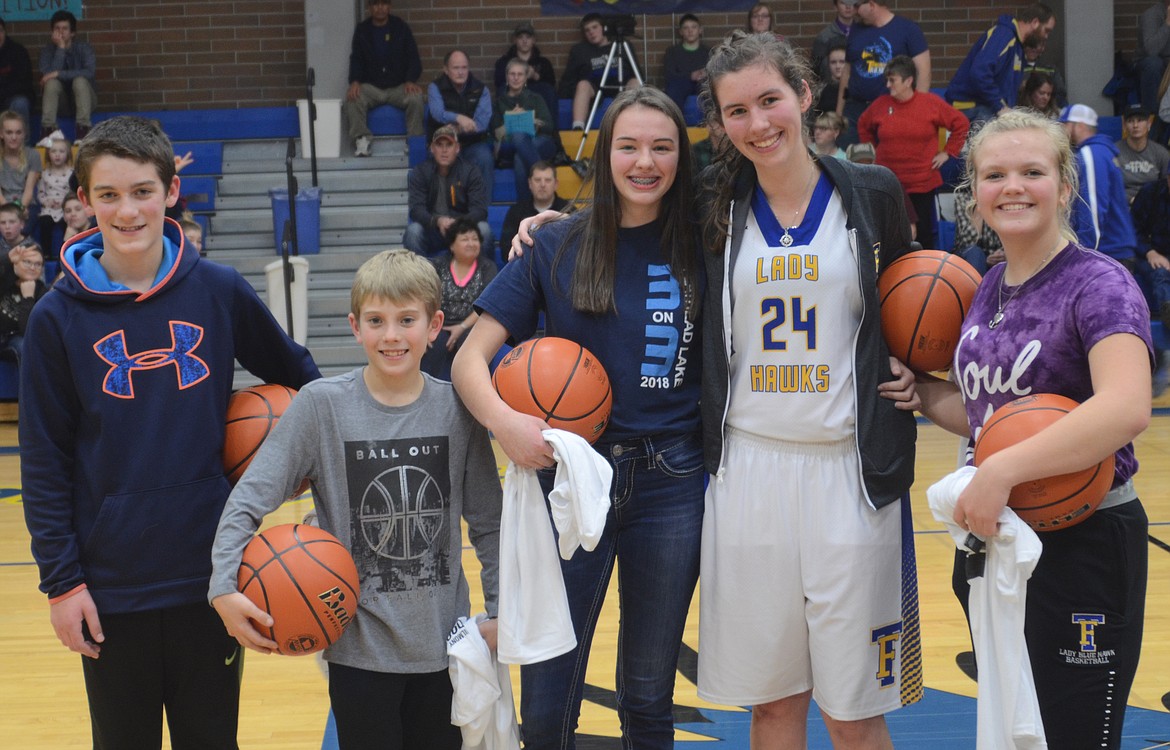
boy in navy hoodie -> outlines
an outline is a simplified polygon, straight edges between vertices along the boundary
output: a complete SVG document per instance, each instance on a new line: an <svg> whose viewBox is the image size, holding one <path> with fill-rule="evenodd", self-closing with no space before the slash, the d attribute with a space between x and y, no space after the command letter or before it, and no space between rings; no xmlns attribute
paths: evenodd
<svg viewBox="0 0 1170 750"><path fill-rule="evenodd" d="M34 309L28 322L21 371L19 436L25 516L55 632L66 648L81 654L95 748L160 747L164 706L173 748L235 748L242 653L205 600L211 569L210 553L217 522L230 491L221 460L226 408L232 387L235 359L262 380L298 388L320 375L308 351L288 338L246 281L234 270L203 260L185 240L179 225L163 215L180 196L171 143L157 125L140 118L118 117L95 126L77 153L78 194L98 226L73 238L61 251L62 280Z"/></svg>

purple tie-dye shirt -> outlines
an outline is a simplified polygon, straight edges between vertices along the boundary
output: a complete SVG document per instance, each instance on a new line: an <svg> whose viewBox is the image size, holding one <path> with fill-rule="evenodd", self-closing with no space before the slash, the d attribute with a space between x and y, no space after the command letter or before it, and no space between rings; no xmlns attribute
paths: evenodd
<svg viewBox="0 0 1170 750"><path fill-rule="evenodd" d="M1130 272L1113 259L1072 243L1057 254L1049 264L1020 287L1002 287L1003 320L994 330L988 324L1000 306L1000 283L1006 264L994 265L984 277L962 327L962 333L954 360L954 372L962 391L973 439L994 409L1021 396L1039 393L1060 394L1082 403L1093 394L1088 355L1094 345L1111 334L1128 333L1139 337L1153 355L1149 309ZM1138 468L1131 443L1116 452L1115 486L1131 478Z"/></svg>

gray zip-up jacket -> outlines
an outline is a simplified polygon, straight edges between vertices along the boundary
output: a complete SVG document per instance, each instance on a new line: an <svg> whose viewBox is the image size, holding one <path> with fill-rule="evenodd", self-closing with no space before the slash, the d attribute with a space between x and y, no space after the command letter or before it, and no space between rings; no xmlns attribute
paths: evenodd
<svg viewBox="0 0 1170 750"><path fill-rule="evenodd" d="M898 500L912 485L915 454L916 422L913 413L896 409L893 401L879 397L878 384L893 379L889 363L890 353L881 333L877 284L878 273L896 258L910 250L911 236L904 206L903 191L893 174L883 167L861 165L830 158L817 160L842 198L851 245L858 264L863 305L854 358L854 380L856 391L856 436L861 472L868 500L876 509ZM703 345L702 410L705 465L708 472L717 475L722 468L725 421L729 391L730 321L726 312L729 296L727 269L733 267L741 244L756 181L755 168L748 164L738 176L731 212L729 251L704 252L707 276ZM710 196L704 195L699 203L707 210L729 210L712 204ZM699 179L701 185L711 185L711 179Z"/></svg>

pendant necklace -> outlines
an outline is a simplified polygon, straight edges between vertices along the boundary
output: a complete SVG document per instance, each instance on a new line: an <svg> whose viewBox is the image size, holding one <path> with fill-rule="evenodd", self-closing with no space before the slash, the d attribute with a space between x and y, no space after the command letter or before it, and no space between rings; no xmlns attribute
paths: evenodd
<svg viewBox="0 0 1170 750"><path fill-rule="evenodd" d="M806 201L810 198L819 171L813 163L812 165L812 172L804 190L805 195L794 214L794 221L801 214L804 209ZM784 231L779 241L782 246L786 248L791 246L794 241L790 233L792 231L799 227L800 222L798 221L790 227L780 226Z"/></svg>
<svg viewBox="0 0 1170 750"><path fill-rule="evenodd" d="M1041 262L1033 272L1019 284L1015 288L1005 301L1003 297L1004 278L1006 277L1006 270L999 280L998 291L998 307L988 324L989 329L995 329L1002 323L1005 317L1004 312L1005 308L1020 291L1028 281L1040 272L1054 255L1062 247L1062 243L1058 243Z"/></svg>

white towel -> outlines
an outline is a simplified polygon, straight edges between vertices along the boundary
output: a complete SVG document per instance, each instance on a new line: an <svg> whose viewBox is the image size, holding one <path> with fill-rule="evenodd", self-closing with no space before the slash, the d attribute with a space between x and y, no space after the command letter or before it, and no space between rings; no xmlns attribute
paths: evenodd
<svg viewBox="0 0 1170 750"><path fill-rule="evenodd" d="M1024 632L1027 583L1041 555L1042 545L1036 533L1006 506L1000 516L997 535L986 541L984 576L970 580L969 615L978 667L977 739L976 750L1043 750L1047 749ZM967 543L971 534L954 523L953 514L958 498L977 470L967 465L938 481L926 491L934 518L944 524L959 548L970 551Z"/></svg>
<svg viewBox="0 0 1170 750"><path fill-rule="evenodd" d="M479 632L478 624L487 618L484 613L471 618L460 617L448 639L449 673L453 688L451 723L460 727L463 739L463 750L519 750L519 736L509 670L507 666L498 662Z"/></svg>
<svg viewBox="0 0 1170 750"><path fill-rule="evenodd" d="M498 659L503 663L528 664L544 661L572 650L577 645L547 506L535 471L510 465L506 469L500 531ZM613 468L582 438L566 431L549 429L541 433L552 446L558 463L553 489L548 499L558 536L560 556L569 559L578 546L592 552L601 536L610 504L609 495Z"/></svg>

